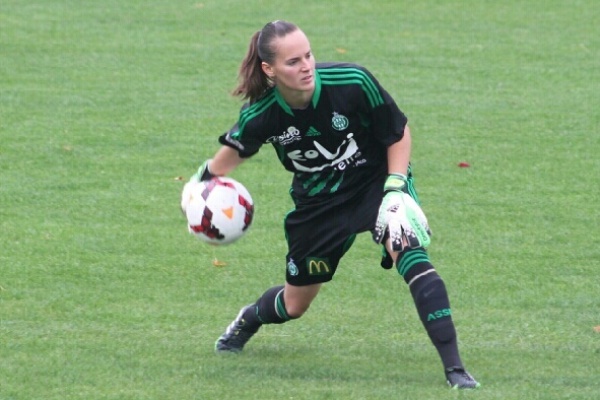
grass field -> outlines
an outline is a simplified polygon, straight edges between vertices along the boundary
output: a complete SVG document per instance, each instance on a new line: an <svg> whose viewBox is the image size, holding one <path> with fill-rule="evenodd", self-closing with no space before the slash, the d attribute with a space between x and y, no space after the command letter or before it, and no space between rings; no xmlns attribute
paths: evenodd
<svg viewBox="0 0 600 400"><path fill-rule="evenodd" d="M600 7L592 0L477 1L473 0L276 2L271 0L135 1L2 0L0 7L0 399L417 399L598 399L600 393L600 293L599 197L600 167ZM228 248L207 247L188 235L178 207L182 181L217 149L216 137L234 122L240 103L229 95L250 36L271 19L288 19L300 25L310 38L318 61L353 61L367 66L393 95L410 120L414 140L413 161L419 193L434 233L430 255L449 289L464 361L483 386L477 392L453 392L445 387L441 365L418 320L410 294L398 274L378 267L378 249L366 235L359 238L334 277L302 320L264 328L239 357L217 357L212 345L240 308L285 277L282 217L292 206L286 193L290 180L268 147L232 175L246 184L256 201L256 221L246 238ZM211 265L214 257L228 264L220 269Z"/></svg>

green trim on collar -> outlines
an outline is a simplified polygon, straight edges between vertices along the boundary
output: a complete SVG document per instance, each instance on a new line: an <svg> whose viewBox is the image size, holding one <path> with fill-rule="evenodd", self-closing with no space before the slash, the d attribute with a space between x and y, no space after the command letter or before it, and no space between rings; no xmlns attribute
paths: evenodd
<svg viewBox="0 0 600 400"><path fill-rule="evenodd" d="M292 110L288 104L286 103L281 94L276 86L274 88L274 93L276 101L285 112L292 116L294 116L294 114Z"/></svg>
<svg viewBox="0 0 600 400"><path fill-rule="evenodd" d="M321 90L321 80L319 72L315 69L314 71L315 89L313 94L312 101L313 108L315 108L316 109L318 102L320 98Z"/></svg>

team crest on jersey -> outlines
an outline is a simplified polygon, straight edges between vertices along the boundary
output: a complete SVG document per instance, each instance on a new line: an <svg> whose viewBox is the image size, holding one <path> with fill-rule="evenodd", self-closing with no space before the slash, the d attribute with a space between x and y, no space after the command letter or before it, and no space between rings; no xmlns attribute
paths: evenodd
<svg viewBox="0 0 600 400"><path fill-rule="evenodd" d="M347 117L336 112L333 113L332 122L332 127L338 131L342 131L349 127L349 121Z"/></svg>

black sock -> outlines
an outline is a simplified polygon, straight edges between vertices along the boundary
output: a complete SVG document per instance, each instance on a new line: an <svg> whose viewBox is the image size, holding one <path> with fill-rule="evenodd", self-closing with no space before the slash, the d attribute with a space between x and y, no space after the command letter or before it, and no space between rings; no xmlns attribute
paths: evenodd
<svg viewBox="0 0 600 400"><path fill-rule="evenodd" d="M445 285L443 281L433 269L429 274L421 277L414 281L410 288L420 318L433 344L437 350L440 356L445 369L456 367L463 367L459 354L457 342L457 337L454 324L452 320L449 301Z"/></svg>
<svg viewBox="0 0 600 400"><path fill-rule="evenodd" d="M244 318L249 326L256 326L256 330L263 324L280 324L288 321L291 319L286 312L283 296L283 292L284 286L278 286L268 289L245 313Z"/></svg>
<svg viewBox="0 0 600 400"><path fill-rule="evenodd" d="M433 266L429 261L425 250L417 249L403 254L398 263L398 270L408 284L420 318L430 339L438 352L445 369L456 367L462 369L462 362L460 358L455 327L452 320L450 304L446 288L442 278L438 275Z"/></svg>

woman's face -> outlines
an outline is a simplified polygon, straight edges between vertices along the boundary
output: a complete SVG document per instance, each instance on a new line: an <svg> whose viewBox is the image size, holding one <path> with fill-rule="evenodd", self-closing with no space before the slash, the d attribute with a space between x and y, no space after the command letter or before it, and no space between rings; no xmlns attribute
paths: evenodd
<svg viewBox="0 0 600 400"><path fill-rule="evenodd" d="M299 29L283 37L275 39L272 44L276 54L275 60L272 64L262 63L263 70L276 84L281 93L285 96L287 94L293 97L304 94L302 97L311 96L315 87L314 73L315 67L315 60L312 53L308 39L302 31Z"/></svg>

